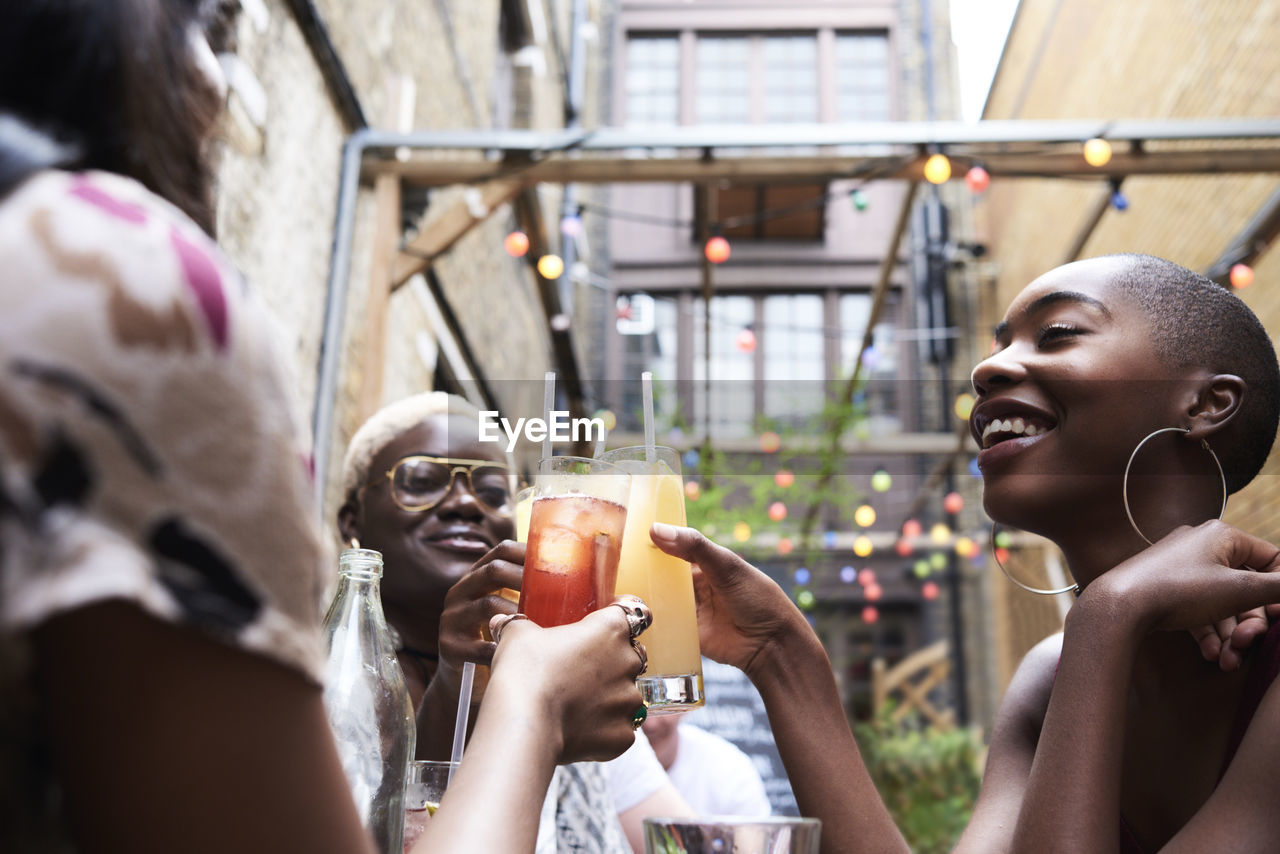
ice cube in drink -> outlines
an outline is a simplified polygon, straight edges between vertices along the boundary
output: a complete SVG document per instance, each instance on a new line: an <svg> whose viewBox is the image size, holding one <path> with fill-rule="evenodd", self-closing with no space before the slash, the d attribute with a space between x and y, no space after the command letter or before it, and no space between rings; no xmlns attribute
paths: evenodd
<svg viewBox="0 0 1280 854"><path fill-rule="evenodd" d="M590 496L573 493L535 498L531 511L528 541L519 610L540 626L554 626L572 623L612 601L627 510L620 504Z"/></svg>

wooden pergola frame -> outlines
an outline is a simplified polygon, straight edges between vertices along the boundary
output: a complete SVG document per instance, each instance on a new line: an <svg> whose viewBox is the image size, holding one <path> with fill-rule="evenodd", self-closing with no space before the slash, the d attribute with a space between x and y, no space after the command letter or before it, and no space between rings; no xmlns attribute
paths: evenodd
<svg viewBox="0 0 1280 854"><path fill-rule="evenodd" d="M906 122L647 129L607 128L585 131L478 131L397 133L363 129L350 136L344 154L314 426L318 476L324 483L354 229L354 205L362 179L375 185L376 225L369 321L379 328L389 294L420 273L502 205L514 203L529 238L531 263L550 246L534 189L541 183L692 183L706 188L723 181L750 183L816 182L842 180L910 182L873 289L872 328L884 302L925 159L936 151L950 156L956 177L970 164L981 164L994 179L1041 178L1117 181L1132 175L1280 174L1280 120L1226 119L1199 121L987 121L974 124ZM557 283L534 273L550 331L556 367L575 414L583 414L585 394L568 329L550 322L561 313ZM462 184L475 188L467 199L453 202L407 243L401 241L398 223L402 187L441 187ZM1211 274L1223 276L1232 263L1253 260L1280 231L1280 196L1277 192L1224 251ZM382 335L373 334L367 354L368 380L361 393L362 407L375 407L381 396ZM1083 161L1081 143L1099 136L1113 145L1111 161L1096 168ZM921 435L914 444L950 456L965 446L951 433ZM1072 246L1076 255L1106 210L1101 200L1090 210ZM763 154L718 155L725 150L762 149ZM846 393L852 395L861 365L855 365ZM704 291L710 290L711 265L704 265ZM794 156L776 153L790 146L799 149Z"/></svg>

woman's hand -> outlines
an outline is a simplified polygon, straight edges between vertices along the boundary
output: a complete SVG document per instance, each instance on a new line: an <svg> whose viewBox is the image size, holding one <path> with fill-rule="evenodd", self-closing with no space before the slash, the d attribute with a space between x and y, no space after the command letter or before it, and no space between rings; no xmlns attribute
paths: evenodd
<svg viewBox="0 0 1280 854"><path fill-rule="evenodd" d="M1244 652L1265 635L1270 627L1268 611L1277 606L1253 608L1246 612L1229 617L1214 624L1191 629L1190 632L1197 642L1206 661L1217 662L1222 671L1231 672L1238 668Z"/></svg>
<svg viewBox="0 0 1280 854"><path fill-rule="evenodd" d="M495 615L515 613L517 605L499 594L503 588L520 590L526 544L505 540L485 554L447 593L440 620L439 657L440 667L458 673L466 661L488 666L493 658L495 646L487 632L489 622Z"/></svg>
<svg viewBox="0 0 1280 854"><path fill-rule="evenodd" d="M766 653L797 631L811 635L811 630L798 608L775 582L735 553L710 541L695 529L659 524L652 525L650 536L657 547L668 554L687 560L692 564L701 650L710 658L737 667L750 674Z"/></svg>
<svg viewBox="0 0 1280 854"><path fill-rule="evenodd" d="M1191 528L1183 526L1098 578L1085 591L1080 601L1108 602L1117 618L1132 620L1139 631L1198 629L1280 601L1280 549L1260 539L1216 520Z"/></svg>
<svg viewBox="0 0 1280 854"><path fill-rule="evenodd" d="M635 681L642 671L642 656L632 647L628 622L621 608L609 605L572 624L544 629L525 619L494 616L490 627L499 637L485 705L498 704L512 727L530 727L538 737L551 740L559 764L587 760L600 761L618 756L634 742L636 712L644 705Z"/></svg>

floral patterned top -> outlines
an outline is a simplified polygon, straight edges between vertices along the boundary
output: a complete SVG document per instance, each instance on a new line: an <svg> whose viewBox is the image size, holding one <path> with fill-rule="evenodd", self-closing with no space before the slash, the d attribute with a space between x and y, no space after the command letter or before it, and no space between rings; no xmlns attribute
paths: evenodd
<svg viewBox="0 0 1280 854"><path fill-rule="evenodd" d="M323 660L320 620L326 550L313 510L309 460L266 314L204 233L175 208L132 181L112 174L42 171L0 198L0 851L65 850L55 777L39 734L40 713L30 687L26 633L55 615L105 600L126 600L149 614L291 667L318 684Z"/></svg>

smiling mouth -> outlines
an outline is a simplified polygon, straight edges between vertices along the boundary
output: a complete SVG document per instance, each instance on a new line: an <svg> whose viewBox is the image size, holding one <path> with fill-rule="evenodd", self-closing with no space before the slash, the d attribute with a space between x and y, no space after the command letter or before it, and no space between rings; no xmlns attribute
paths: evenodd
<svg viewBox="0 0 1280 854"><path fill-rule="evenodd" d="M488 541L474 534L464 533L450 533L430 538L426 541L431 545L451 550L472 553L486 553L492 546Z"/></svg>
<svg viewBox="0 0 1280 854"><path fill-rule="evenodd" d="M1048 420L1035 416L1014 416L1006 418L994 418L982 428L980 444L983 449L988 449L1002 442L1022 438L1039 436L1052 430L1055 425Z"/></svg>

